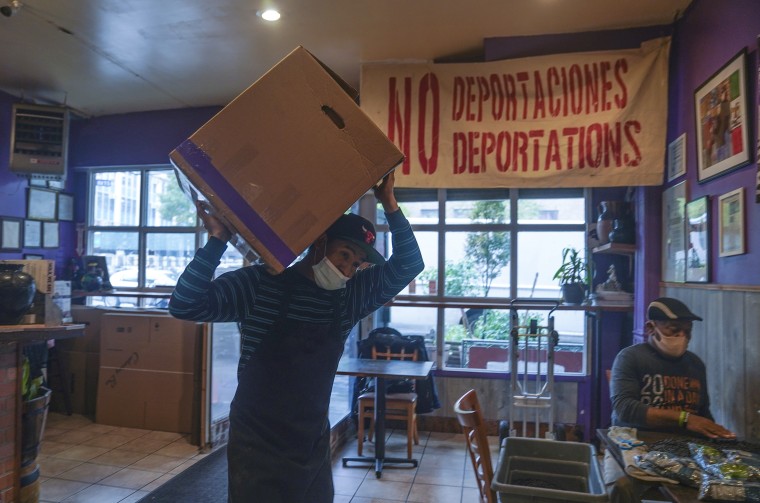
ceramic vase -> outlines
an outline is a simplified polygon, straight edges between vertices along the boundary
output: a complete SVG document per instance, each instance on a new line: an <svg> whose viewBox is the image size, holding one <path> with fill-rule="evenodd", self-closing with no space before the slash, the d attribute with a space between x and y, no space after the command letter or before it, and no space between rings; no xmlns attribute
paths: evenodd
<svg viewBox="0 0 760 503"><path fill-rule="evenodd" d="M9 325L18 324L29 309L32 304L36 290L35 282L32 276L22 270L23 264L0 263L0 325Z"/></svg>

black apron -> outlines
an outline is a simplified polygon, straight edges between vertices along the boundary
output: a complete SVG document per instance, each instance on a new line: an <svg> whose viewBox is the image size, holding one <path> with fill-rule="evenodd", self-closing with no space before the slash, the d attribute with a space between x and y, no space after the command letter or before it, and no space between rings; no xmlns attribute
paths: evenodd
<svg viewBox="0 0 760 503"><path fill-rule="evenodd" d="M337 365L342 354L344 341L340 331L340 300L342 293L335 292L333 320L322 324L306 323L286 319L294 280L288 277L279 316L270 333L261 343L241 373L235 396L231 405L228 451L229 503L332 503L334 494L330 454L329 402Z"/></svg>

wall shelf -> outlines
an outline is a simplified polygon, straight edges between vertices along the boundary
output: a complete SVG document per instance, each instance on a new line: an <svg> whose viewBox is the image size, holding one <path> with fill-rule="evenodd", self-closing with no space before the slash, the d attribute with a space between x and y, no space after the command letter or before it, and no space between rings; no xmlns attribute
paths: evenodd
<svg viewBox="0 0 760 503"><path fill-rule="evenodd" d="M627 255L631 256L635 254L636 248L635 244L630 244L614 243L610 242L592 249L592 253L597 254L610 254Z"/></svg>

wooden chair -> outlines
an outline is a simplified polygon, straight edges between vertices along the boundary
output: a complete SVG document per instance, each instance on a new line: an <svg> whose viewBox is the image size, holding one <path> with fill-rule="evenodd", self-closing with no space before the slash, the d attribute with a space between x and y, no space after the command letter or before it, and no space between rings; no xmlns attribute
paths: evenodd
<svg viewBox="0 0 760 503"><path fill-rule="evenodd" d="M480 494L480 502L485 503L497 503L496 493L490 488L493 477L493 469L490 448L479 402L474 388L465 394L454 403L454 411L459 422L463 429L465 435L467 450L474 469L476 480Z"/></svg>
<svg viewBox="0 0 760 503"><path fill-rule="evenodd" d="M407 422L407 457L412 458L412 443L417 446L419 442L416 411L417 395L414 391L410 393L386 393L386 420L401 420ZM358 442L357 453L361 456L363 451L364 431L365 420L369 420L369 427L368 440L372 441L374 428L375 392L362 393L358 398ZM402 347L400 353L393 353L389 347L380 352L376 347L372 347L372 359L401 360L417 361L418 353L416 349L408 354Z"/></svg>

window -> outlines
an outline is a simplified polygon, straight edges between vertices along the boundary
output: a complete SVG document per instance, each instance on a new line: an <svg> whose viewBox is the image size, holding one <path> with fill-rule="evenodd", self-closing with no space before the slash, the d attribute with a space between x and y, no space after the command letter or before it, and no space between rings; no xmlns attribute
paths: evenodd
<svg viewBox="0 0 760 503"><path fill-rule="evenodd" d="M585 250L586 199L583 189L543 189L439 190L397 189L397 199L412 225L421 248L426 268L396 299L390 307L384 307L374 321L378 325L390 325L405 334L425 336L430 354L440 354L443 368L483 372L509 370L508 344L511 319L510 302L514 299L536 299L556 300L560 298L559 283L552 277L561 263L563 247ZM586 321L583 311L560 310L553 313L555 328L561 336L555 351L555 373L584 373L586 366ZM534 318L539 326L547 326L549 309L517 310L517 325L527 324ZM378 209L378 241L391 253L387 225Z"/></svg>
<svg viewBox="0 0 760 503"><path fill-rule="evenodd" d="M139 291L148 288L169 292L176 284L177 279L194 255L195 251L206 238L197 220L195 209L190 200L181 192L172 168L152 168L94 170L89 173L89 195L87 237L87 254L105 256L111 284L115 289ZM102 301L122 305L141 305L165 307L166 299L143 299L138 303L138 298L112 297ZM225 257L225 262L234 261L234 257ZM237 260L237 266L242 265L242 260Z"/></svg>

